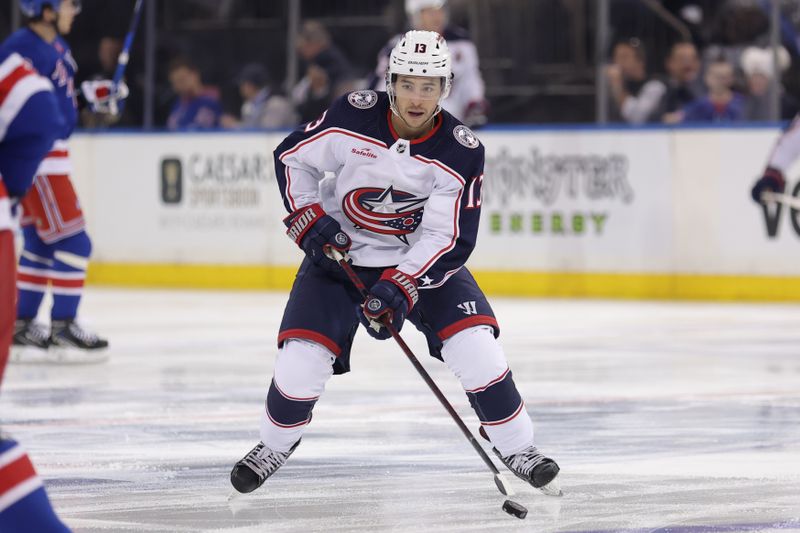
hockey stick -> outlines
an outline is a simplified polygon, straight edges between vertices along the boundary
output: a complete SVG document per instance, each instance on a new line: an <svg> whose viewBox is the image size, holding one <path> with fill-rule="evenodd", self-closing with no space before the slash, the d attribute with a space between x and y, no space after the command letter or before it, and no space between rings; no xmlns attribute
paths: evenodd
<svg viewBox="0 0 800 533"><path fill-rule="evenodd" d="M770 192L768 191L761 194L761 202L774 202L784 204L791 208L800 210L800 198L789 194Z"/></svg>
<svg viewBox="0 0 800 533"><path fill-rule="evenodd" d="M129 61L130 51L138 26L139 21L143 6L143 0L136 0L129 29L124 41L123 48L118 57L118 62L112 80L112 94L117 94L118 86L124 75ZM110 108L113 115L117 115L123 112L124 104L124 100L118 102L112 98L110 104Z"/></svg>
<svg viewBox="0 0 800 533"><path fill-rule="evenodd" d="M443 406L489 469L493 473L496 486L503 495L513 496L514 492L509 485L507 481L497 468L439 388L391 323L387 321L383 323L409 360L439 401ZM368 296L367 288L352 268L347 262L342 254L328 246L325 251L327 255L337 262L364 299Z"/></svg>

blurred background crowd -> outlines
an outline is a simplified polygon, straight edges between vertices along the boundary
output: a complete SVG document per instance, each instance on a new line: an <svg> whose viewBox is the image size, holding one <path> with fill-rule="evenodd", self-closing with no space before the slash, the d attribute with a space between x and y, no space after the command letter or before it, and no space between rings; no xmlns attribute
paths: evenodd
<svg viewBox="0 0 800 533"><path fill-rule="evenodd" d="M380 60L392 38L406 29L434 29L455 40L474 43L478 61L477 80L459 76L472 93L456 115L475 128L490 123L616 122L633 124L654 123L759 121L789 119L800 107L800 0L447 0L269 0L146 0L145 14L131 56L127 79L132 92L122 117L113 121L85 110L81 117L83 127L165 127L174 130L220 128L287 128L316 118L335 97L354 89L380 87ZM79 66L78 81L111 77L130 21L134 0L82 0L83 8L68 39ZM0 1L0 35L6 35L21 23L14 0ZM455 47L455 64L471 49Z"/></svg>

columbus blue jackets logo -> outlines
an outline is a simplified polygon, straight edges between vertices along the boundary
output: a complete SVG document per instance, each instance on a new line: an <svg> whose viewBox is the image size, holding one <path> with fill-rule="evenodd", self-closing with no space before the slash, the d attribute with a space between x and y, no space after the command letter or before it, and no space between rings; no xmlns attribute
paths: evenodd
<svg viewBox="0 0 800 533"><path fill-rule="evenodd" d="M378 234L394 236L408 245L407 235L414 232L422 221L423 213L423 205L427 198L421 198L407 192L395 190L392 185L385 189L368 187L355 189L347 193L342 201L343 211L349 220L359 229L364 229Z"/></svg>
<svg viewBox="0 0 800 533"><path fill-rule="evenodd" d="M454 136L459 143L468 148L472 148L473 149L479 147L479 142L477 136L467 127L463 125L459 125L454 128L453 132Z"/></svg>
<svg viewBox="0 0 800 533"><path fill-rule="evenodd" d="M370 90L366 90L362 91L351 92L348 96L348 102L355 107L361 109L367 109L373 107L377 101L377 92Z"/></svg>

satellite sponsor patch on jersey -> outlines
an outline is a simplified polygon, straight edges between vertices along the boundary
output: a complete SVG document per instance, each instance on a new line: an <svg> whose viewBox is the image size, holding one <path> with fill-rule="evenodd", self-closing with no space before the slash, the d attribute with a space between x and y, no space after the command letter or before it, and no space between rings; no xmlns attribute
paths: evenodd
<svg viewBox="0 0 800 533"><path fill-rule="evenodd" d="M342 202L343 212L352 223L358 228L384 235L392 235L408 245L407 235L414 232L421 223L423 214L423 205L428 198L415 197L412 193L396 190L390 185L387 189L371 187L357 188L347 193Z"/></svg>
<svg viewBox="0 0 800 533"><path fill-rule="evenodd" d="M468 148L473 149L479 147L479 141L476 135L466 126L459 125L454 128L453 132L454 136L459 143Z"/></svg>
<svg viewBox="0 0 800 533"><path fill-rule="evenodd" d="M376 92L371 90L365 90L363 91L357 91L353 92L348 95L348 100L350 104L359 109L367 109L373 107L377 102L378 97Z"/></svg>

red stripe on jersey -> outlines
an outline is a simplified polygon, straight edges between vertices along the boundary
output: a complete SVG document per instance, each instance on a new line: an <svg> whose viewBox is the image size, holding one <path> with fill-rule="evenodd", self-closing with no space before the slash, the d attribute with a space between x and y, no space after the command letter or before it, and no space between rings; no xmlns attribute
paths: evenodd
<svg viewBox="0 0 800 533"><path fill-rule="evenodd" d="M0 495L7 493L12 489L37 475L35 470L26 453L0 469Z"/></svg>
<svg viewBox="0 0 800 533"><path fill-rule="evenodd" d="M476 393L484 391L493 385L503 380L510 370L508 367L502 374L485 385L484 386L469 390L465 390L465 392L470 393Z"/></svg>
<svg viewBox="0 0 800 533"><path fill-rule="evenodd" d="M270 414L268 409L266 409L266 413L270 421L275 425L279 427L288 429L297 427L305 425L309 423L310 418L297 423L288 425L277 422Z"/></svg>
<svg viewBox="0 0 800 533"><path fill-rule="evenodd" d="M466 180L460 175L454 171L437 160L429 159L419 155L415 155L413 158L427 164L432 164L438 167L452 176L458 180L462 185L466 185Z"/></svg>
<svg viewBox="0 0 800 533"><path fill-rule="evenodd" d="M297 338L309 340L322 345L337 356L341 355L342 350L333 340L321 334L311 330L297 328L281 331L278 337L278 344L280 348L284 341L293 338Z"/></svg>
<svg viewBox="0 0 800 533"><path fill-rule="evenodd" d="M481 422L481 425L486 426L495 426L504 424L511 421L515 418L522 412L524 405L522 402L515 412L510 416L504 419L498 421L488 422Z"/></svg>
<svg viewBox="0 0 800 533"><path fill-rule="evenodd" d="M337 133L356 138L363 141L371 143L384 148L388 148L386 144L373 138L360 135L350 131L337 128L330 128L319 133L306 140L299 143L293 148L286 151L279 156L279 160L283 160L284 157L293 153L303 146L319 139L320 138L329 134Z"/></svg>
<svg viewBox="0 0 800 533"><path fill-rule="evenodd" d="M2 180L2 176L0 176L0 198L8 198L9 196L6 188Z"/></svg>
<svg viewBox="0 0 800 533"><path fill-rule="evenodd" d="M447 245L438 252L417 272L410 276L414 278L418 278L424 274L437 259L454 248L459 234L458 227L458 223L460 212L460 203L463 193L463 189L460 189L455 203L454 218L453 236L449 244Z"/></svg>
<svg viewBox="0 0 800 533"><path fill-rule="evenodd" d="M291 208L295 212L297 208L293 198L292 198L290 190L291 186L291 182L290 167L286 166L286 190L285 192Z"/></svg>
<svg viewBox="0 0 800 533"><path fill-rule="evenodd" d="M431 130L421 137L411 140L411 145L419 144L431 138L440 128L443 123L443 119L441 113L438 113L434 119L435 123L434 127ZM393 111L390 109L387 113L387 120L390 132L395 140L396 141L400 138L393 125L392 118Z"/></svg>
<svg viewBox="0 0 800 533"><path fill-rule="evenodd" d="M456 322L440 330L437 335L441 340L445 340L451 337L457 333L471 327L482 325L488 325L493 327L497 330L499 330L499 325L494 317L482 315L476 315Z"/></svg>
<svg viewBox="0 0 800 533"><path fill-rule="evenodd" d="M44 157L47 158L66 158L70 155L69 154L68 150L52 150Z"/></svg>
<svg viewBox="0 0 800 533"><path fill-rule="evenodd" d="M50 278L51 283L53 287L72 288L80 288L84 286L84 279L66 279Z"/></svg>
<svg viewBox="0 0 800 533"><path fill-rule="evenodd" d="M19 272L17 274L17 282L24 282L41 285L47 285L49 280L48 276L40 276Z"/></svg>
<svg viewBox="0 0 800 533"><path fill-rule="evenodd" d="M290 395L286 393L278 386L277 382L273 378L273 384L278 392L285 398L289 400L296 401L315 401L319 399L319 396L309 397L295 397Z"/></svg>
<svg viewBox="0 0 800 533"><path fill-rule="evenodd" d="M2 80L0 80L0 106L5 101L9 94L13 89L16 83L22 79L35 73L28 65L23 63L23 64L14 69L11 73Z"/></svg>

